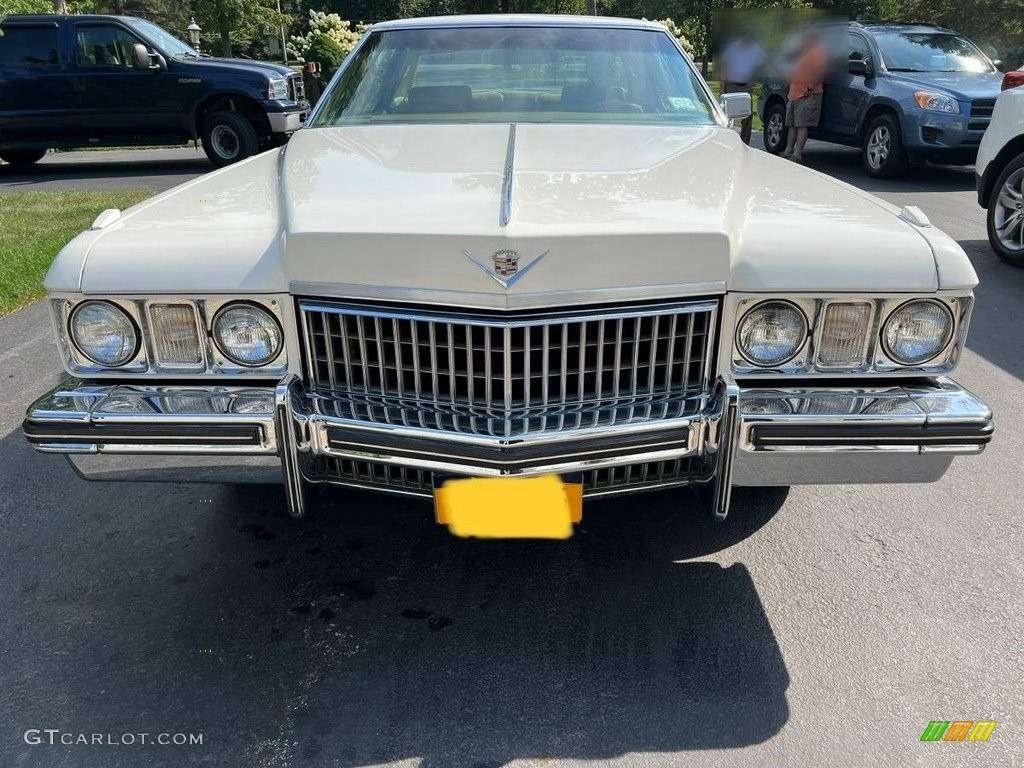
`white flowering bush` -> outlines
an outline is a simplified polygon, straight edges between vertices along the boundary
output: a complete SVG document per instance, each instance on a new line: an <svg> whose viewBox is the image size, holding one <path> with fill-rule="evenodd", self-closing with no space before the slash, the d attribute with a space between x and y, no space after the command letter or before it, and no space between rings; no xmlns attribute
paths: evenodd
<svg viewBox="0 0 1024 768"><path fill-rule="evenodd" d="M694 53L694 47L684 34L683 30L675 21L670 18L660 20L655 20L656 23L666 27L670 34L677 39L681 46L687 54L692 60Z"/></svg>
<svg viewBox="0 0 1024 768"><path fill-rule="evenodd" d="M305 35L293 35L288 44L289 55L299 61L305 61L312 48L328 47L333 50L340 49L343 58L353 49L368 26L360 24L353 29L351 22L341 19L339 14L310 10L308 23L309 29ZM333 42L336 46L324 42L321 38L326 38Z"/></svg>

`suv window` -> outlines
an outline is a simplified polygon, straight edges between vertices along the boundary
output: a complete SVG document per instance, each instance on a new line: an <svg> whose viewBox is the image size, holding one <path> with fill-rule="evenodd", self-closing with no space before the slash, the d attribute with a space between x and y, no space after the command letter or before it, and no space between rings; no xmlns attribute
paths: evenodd
<svg viewBox="0 0 1024 768"><path fill-rule="evenodd" d="M132 47L142 41L123 28L111 25L80 27L76 28L76 39L77 59L79 67L119 67L132 68Z"/></svg>
<svg viewBox="0 0 1024 768"><path fill-rule="evenodd" d="M848 60L862 60L866 62L870 60L871 56L869 48L866 39L859 35L855 34L849 34L847 38Z"/></svg>
<svg viewBox="0 0 1024 768"><path fill-rule="evenodd" d="M59 65L58 52L58 31L56 27L50 26L31 27L25 26L4 26L0 32L0 66L12 66L55 67Z"/></svg>

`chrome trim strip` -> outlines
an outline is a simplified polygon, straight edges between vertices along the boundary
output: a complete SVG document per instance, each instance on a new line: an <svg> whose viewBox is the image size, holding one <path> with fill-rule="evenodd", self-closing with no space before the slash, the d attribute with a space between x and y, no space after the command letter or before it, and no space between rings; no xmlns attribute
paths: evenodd
<svg viewBox="0 0 1024 768"><path fill-rule="evenodd" d="M578 289L520 292L492 292L382 285L377 284L321 283L306 281L293 281L288 285L292 294L298 296L316 296L322 299L388 301L427 305L432 308L441 305L457 305L469 311L504 311L531 310L542 311L557 302L559 306L567 308L573 305L589 305L623 301L678 300L688 297L700 298L725 293L726 285L724 281L713 281L680 284L676 283L622 286L598 290L590 289Z"/></svg>
<svg viewBox="0 0 1024 768"><path fill-rule="evenodd" d="M516 131L516 123L511 123L509 127L509 133L502 180L499 219L499 225L504 228L510 223L512 212L512 189Z"/></svg>

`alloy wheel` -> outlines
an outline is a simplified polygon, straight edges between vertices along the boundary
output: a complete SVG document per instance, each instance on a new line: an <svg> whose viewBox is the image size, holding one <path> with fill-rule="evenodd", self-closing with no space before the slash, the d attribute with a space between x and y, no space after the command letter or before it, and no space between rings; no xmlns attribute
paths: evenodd
<svg viewBox="0 0 1024 768"><path fill-rule="evenodd" d="M783 116L777 111L773 111L769 118L767 126L767 143L769 148L773 148L779 145L781 140L783 125Z"/></svg>
<svg viewBox="0 0 1024 768"><path fill-rule="evenodd" d="M868 142L867 151L867 157L870 167L874 170L880 170L885 163L889 156L891 147L891 135L888 127L884 125L879 125L871 134Z"/></svg>
<svg viewBox="0 0 1024 768"><path fill-rule="evenodd" d="M996 236L1001 244L1009 251L1024 251L1024 168L1019 168L1008 177L999 192L994 204L993 219Z"/></svg>

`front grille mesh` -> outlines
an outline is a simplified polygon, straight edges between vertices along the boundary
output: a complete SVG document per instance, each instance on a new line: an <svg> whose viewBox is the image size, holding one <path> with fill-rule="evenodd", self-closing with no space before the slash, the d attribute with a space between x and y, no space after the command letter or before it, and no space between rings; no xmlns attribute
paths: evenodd
<svg viewBox="0 0 1024 768"><path fill-rule="evenodd" d="M300 302L311 386L320 393L344 393L365 404L365 411L354 417L374 421L418 421L418 427L446 429L470 429L488 434L523 434L535 428L537 416L564 418L583 411L604 412L647 406L650 418L673 416L664 406L707 391L716 306L713 302L637 308L578 316L562 314L494 319L472 315L423 315L363 307ZM402 416L384 413L397 404ZM661 403L662 409L650 412L650 403ZM577 428L592 423L576 419Z"/></svg>
<svg viewBox="0 0 1024 768"><path fill-rule="evenodd" d="M425 470L366 461L320 456L311 459L303 474L313 481L347 485L427 497L432 494L432 473ZM701 473L703 466L700 460L695 458L681 458L676 460L643 463L593 470L583 473L584 493L589 497L626 493L636 490L683 485L702 479Z"/></svg>

